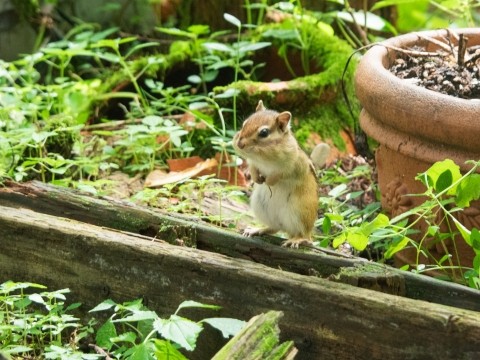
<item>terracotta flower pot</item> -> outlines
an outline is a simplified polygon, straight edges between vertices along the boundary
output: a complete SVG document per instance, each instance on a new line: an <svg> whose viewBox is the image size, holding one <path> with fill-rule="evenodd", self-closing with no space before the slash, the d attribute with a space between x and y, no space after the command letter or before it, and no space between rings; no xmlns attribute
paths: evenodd
<svg viewBox="0 0 480 360"><path fill-rule="evenodd" d="M469 168L464 161L480 159L480 99L468 100L438 93L410 83L395 76L388 69L397 56L397 51L379 45L371 48L362 59L357 69L355 83L357 96L363 108L360 117L360 125L369 136L379 142L376 158L382 206L390 215L395 216L421 203L426 200L418 197L407 197L403 195L425 192L425 187L414 177L419 173L426 171L434 162L449 158L456 162L464 171ZM415 45L426 47L426 51L434 51L438 48L424 37L440 39L449 36L446 30L406 34L392 38L382 43L391 47L409 48ZM468 227L480 227L480 204L476 203L470 208L460 213L461 221ZM471 267L474 254L472 250L459 236L455 241L462 264ZM480 28L455 30L468 36L468 47L480 44ZM431 252L440 258L445 254L442 247L431 244ZM408 263L408 251L400 254L400 259ZM450 243L449 251L453 251Z"/></svg>

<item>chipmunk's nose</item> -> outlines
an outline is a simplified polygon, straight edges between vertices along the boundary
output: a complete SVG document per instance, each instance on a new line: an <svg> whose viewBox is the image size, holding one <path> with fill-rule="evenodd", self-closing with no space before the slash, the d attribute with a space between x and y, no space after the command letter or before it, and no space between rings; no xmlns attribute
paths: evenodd
<svg viewBox="0 0 480 360"><path fill-rule="evenodd" d="M241 139L238 139L237 143L237 147L241 149L243 149L245 146L245 141L244 143L243 139L239 138Z"/></svg>

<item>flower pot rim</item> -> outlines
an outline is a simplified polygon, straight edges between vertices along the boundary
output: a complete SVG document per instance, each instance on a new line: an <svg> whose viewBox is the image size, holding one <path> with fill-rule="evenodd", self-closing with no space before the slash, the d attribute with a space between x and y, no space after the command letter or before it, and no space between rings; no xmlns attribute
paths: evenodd
<svg viewBox="0 0 480 360"><path fill-rule="evenodd" d="M459 149L468 156L475 156L480 158L480 143L478 139L480 135L480 99L463 99L426 89L399 78L388 70L389 64L396 58L396 51L385 46L407 48L415 44L428 45L427 51L432 51L436 48L432 43L427 41L424 37L440 38L448 35L448 30L433 30L405 34L386 40L371 48L363 57L360 62L355 75L356 94L364 110L373 121L364 130L371 136L381 142L386 140L377 138L379 133L378 129L382 128L382 136L389 131L415 139L426 140L432 146L450 146ZM480 28L455 29L456 34L463 33L471 39L468 45L480 45ZM386 145L393 149L400 147L400 143Z"/></svg>

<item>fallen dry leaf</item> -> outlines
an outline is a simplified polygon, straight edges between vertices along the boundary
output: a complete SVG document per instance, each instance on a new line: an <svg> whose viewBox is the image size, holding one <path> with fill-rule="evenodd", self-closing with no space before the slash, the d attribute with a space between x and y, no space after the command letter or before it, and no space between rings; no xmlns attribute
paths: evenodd
<svg viewBox="0 0 480 360"><path fill-rule="evenodd" d="M155 170L150 173L147 177L145 181L145 187L153 188L185 180L194 177L198 175L203 171L208 169L217 167L218 163L216 159L208 159L198 163L194 166L177 172L171 171L173 172L166 173L160 170ZM212 170L212 174L216 171Z"/></svg>

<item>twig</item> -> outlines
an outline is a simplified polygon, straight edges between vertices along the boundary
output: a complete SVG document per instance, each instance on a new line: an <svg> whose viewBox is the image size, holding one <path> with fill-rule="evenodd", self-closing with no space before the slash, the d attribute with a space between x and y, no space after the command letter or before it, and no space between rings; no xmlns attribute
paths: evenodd
<svg viewBox="0 0 480 360"><path fill-rule="evenodd" d="M445 43L434 38L429 37L421 34L418 34L418 37L422 39L432 43L436 45L449 52L452 52L453 54L452 48Z"/></svg>
<svg viewBox="0 0 480 360"><path fill-rule="evenodd" d="M89 344L89 347L93 349L99 354L105 356L105 360L113 360L105 350L95 344Z"/></svg>
<svg viewBox="0 0 480 360"><path fill-rule="evenodd" d="M404 49L389 45L382 44L378 44L385 47L388 49L394 50L408 55L417 56L422 56L429 57L427 56L438 57L442 57L446 55L441 53L435 52L430 52L424 51L412 50Z"/></svg>
<svg viewBox="0 0 480 360"><path fill-rule="evenodd" d="M468 38L463 35L465 34L460 34L459 38L458 53L457 63L460 68L462 68L464 66L465 62L465 57L467 46Z"/></svg>

